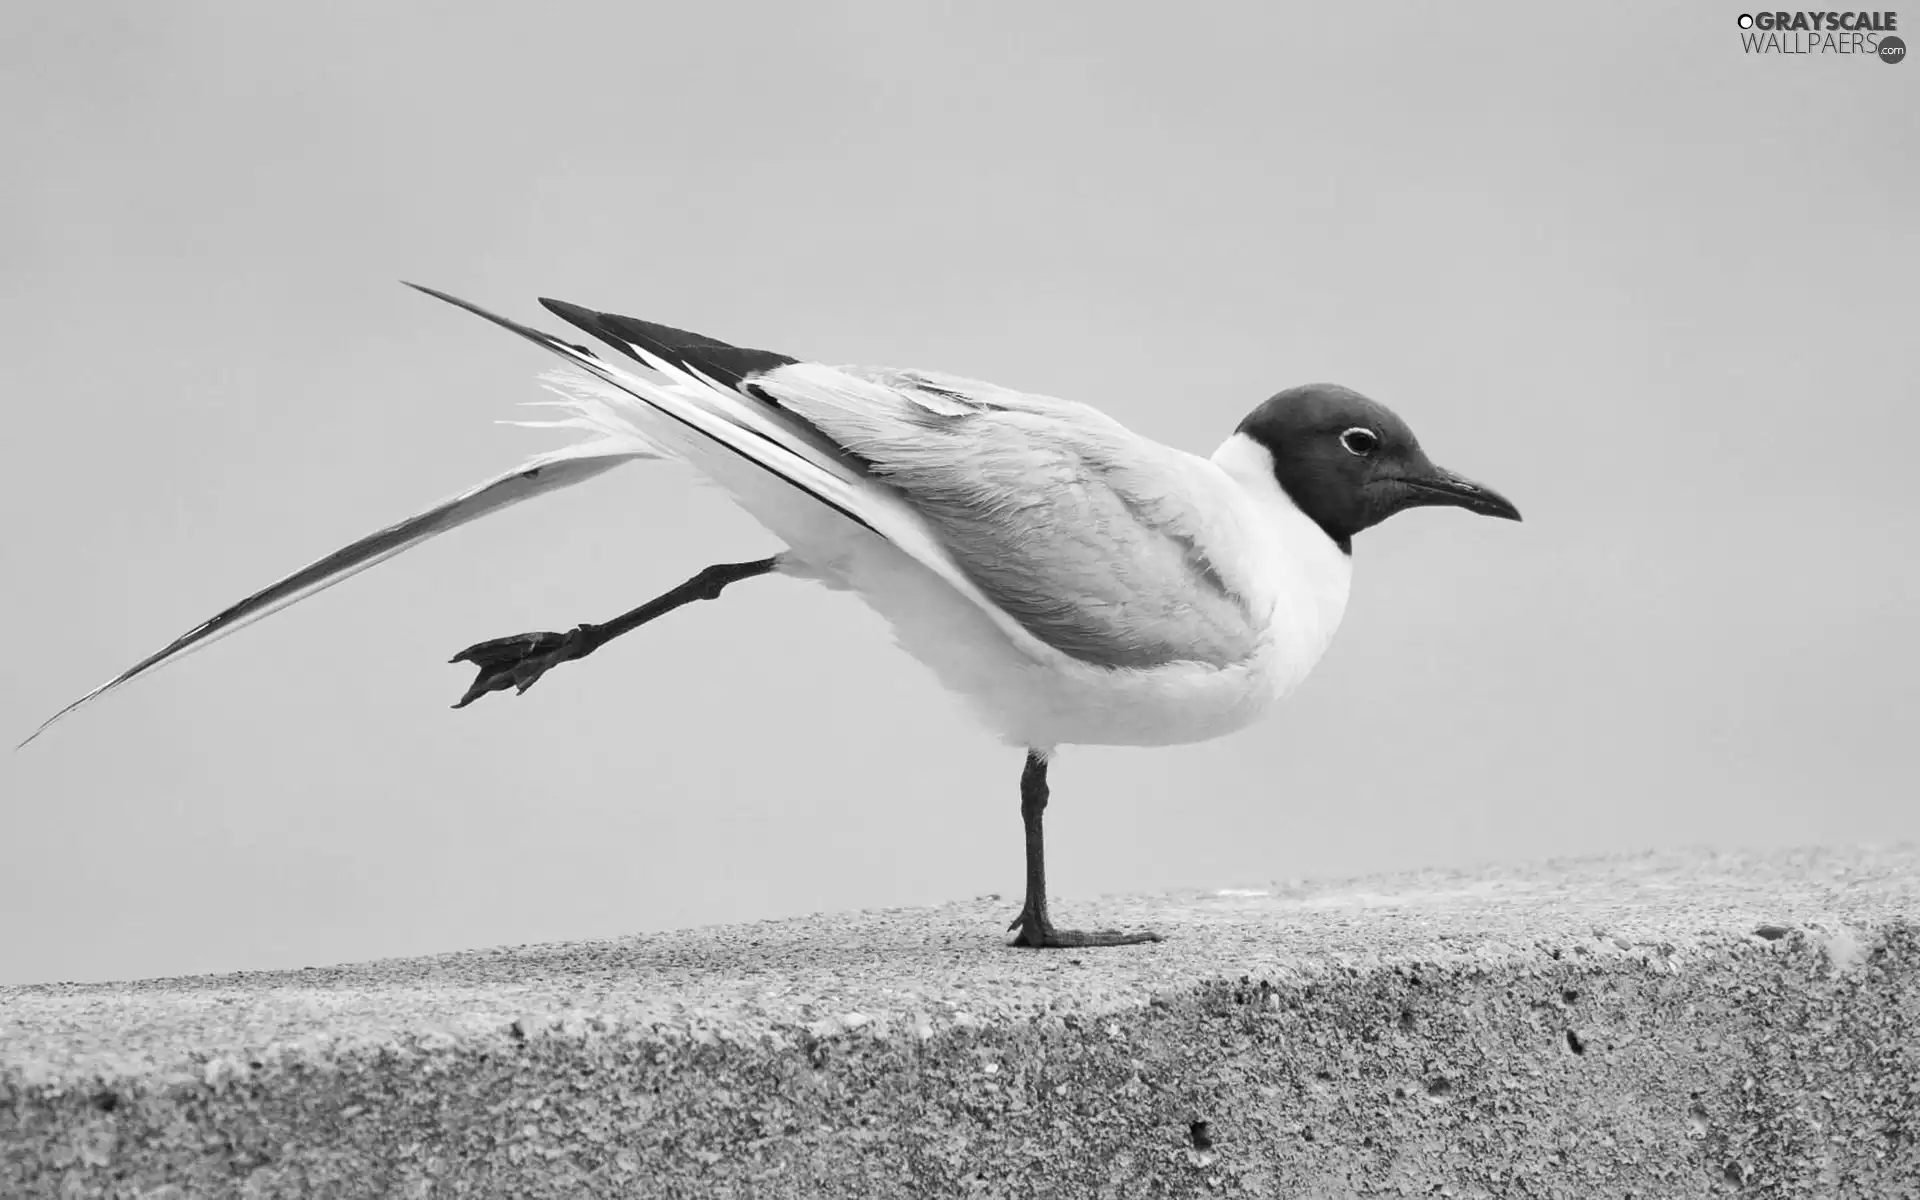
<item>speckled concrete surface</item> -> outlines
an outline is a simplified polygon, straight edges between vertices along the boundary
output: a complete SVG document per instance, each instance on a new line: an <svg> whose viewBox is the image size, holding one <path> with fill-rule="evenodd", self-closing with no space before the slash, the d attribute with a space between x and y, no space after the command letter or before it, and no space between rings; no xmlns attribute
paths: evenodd
<svg viewBox="0 0 1920 1200"><path fill-rule="evenodd" d="M268 974L0 989L0 1196L1370 1196L1920 1196L1920 860L1910 848L1777 855L1640 857L1059 906L1064 920L1159 927L1169 942L1114 950L1036 953L1003 946L1006 900Z"/></svg>

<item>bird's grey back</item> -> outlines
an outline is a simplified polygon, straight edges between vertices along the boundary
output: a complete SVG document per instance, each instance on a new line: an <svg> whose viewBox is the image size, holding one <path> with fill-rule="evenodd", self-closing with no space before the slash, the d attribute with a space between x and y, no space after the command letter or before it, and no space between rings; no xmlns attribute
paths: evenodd
<svg viewBox="0 0 1920 1200"><path fill-rule="evenodd" d="M936 373L882 368L837 368L841 373L881 388L860 388L857 395L834 395L819 388L782 386L780 371L761 381L780 403L856 455L876 479L894 488L925 518L969 579L988 597L1043 642L1073 657L1102 667L1145 669L1187 659L1222 666L1246 659L1259 638L1244 601L1207 557L1201 541L1202 524L1185 495L1198 460L1139 437L1090 407Z"/></svg>

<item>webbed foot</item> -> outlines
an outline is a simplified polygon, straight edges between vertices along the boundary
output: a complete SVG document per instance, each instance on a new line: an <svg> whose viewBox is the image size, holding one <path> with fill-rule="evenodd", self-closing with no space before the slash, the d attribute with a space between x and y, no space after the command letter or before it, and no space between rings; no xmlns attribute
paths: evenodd
<svg viewBox="0 0 1920 1200"><path fill-rule="evenodd" d="M488 693L511 687L522 694L553 667L584 655L594 648L593 636L596 626L581 625L566 633L533 632L488 640L470 646L450 659L451 663L470 662L479 668L476 679L453 708L462 708Z"/></svg>
<svg viewBox="0 0 1920 1200"><path fill-rule="evenodd" d="M1064 930L1054 927L1044 914L1036 914L1030 909L1024 909L1007 928L1018 933L1011 945L1035 948L1074 948L1130 945L1163 941L1162 935L1150 931L1128 932L1111 930L1097 931Z"/></svg>

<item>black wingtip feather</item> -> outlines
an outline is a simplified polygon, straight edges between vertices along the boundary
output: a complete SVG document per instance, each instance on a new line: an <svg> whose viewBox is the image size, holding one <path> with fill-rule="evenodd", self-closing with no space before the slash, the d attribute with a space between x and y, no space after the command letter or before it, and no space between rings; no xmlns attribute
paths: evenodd
<svg viewBox="0 0 1920 1200"><path fill-rule="evenodd" d="M708 336L616 314L600 312L563 301L543 297L538 301L549 311L645 365L634 351L635 346L677 367L694 370L729 388L739 388L746 380L799 360L776 352L735 346Z"/></svg>
<svg viewBox="0 0 1920 1200"><path fill-rule="evenodd" d="M585 346L571 343L499 315L445 292L427 286L401 280L404 285L480 317L550 349L569 351L590 359L597 358L593 350Z"/></svg>
<svg viewBox="0 0 1920 1200"><path fill-rule="evenodd" d="M746 378L798 360L770 352L733 347L699 335L543 298L540 302L551 311L600 338L646 367L628 341L638 344L650 354L684 366L690 366L725 386L737 386ZM666 417L700 431L685 417L648 399L614 377L611 367L594 360L591 352L433 288L407 283L410 287L469 312L574 361L589 360L588 370L657 409ZM727 445L729 450L808 494L862 527L874 529L865 517L737 446ZM848 454L817 431L795 418L795 429L830 453Z"/></svg>

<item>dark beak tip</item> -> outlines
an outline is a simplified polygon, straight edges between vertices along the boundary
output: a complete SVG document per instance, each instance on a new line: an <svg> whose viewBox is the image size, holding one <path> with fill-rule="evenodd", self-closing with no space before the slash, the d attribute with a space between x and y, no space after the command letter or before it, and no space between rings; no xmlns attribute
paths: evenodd
<svg viewBox="0 0 1920 1200"><path fill-rule="evenodd" d="M1520 522L1523 518L1517 507L1500 493L1455 472L1442 468L1436 470L1433 477L1406 480L1427 497L1423 503L1454 505L1475 514Z"/></svg>

